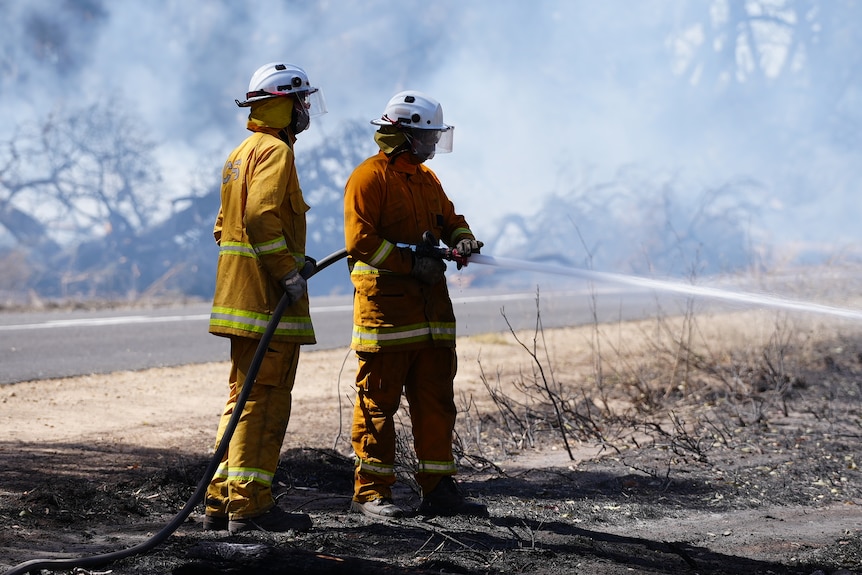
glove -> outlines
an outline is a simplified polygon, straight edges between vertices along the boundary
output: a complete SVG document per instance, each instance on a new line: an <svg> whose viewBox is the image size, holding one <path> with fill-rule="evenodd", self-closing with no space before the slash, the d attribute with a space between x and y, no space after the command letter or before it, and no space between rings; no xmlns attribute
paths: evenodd
<svg viewBox="0 0 862 575"><path fill-rule="evenodd" d="M457 242L452 251L452 255L457 264L457 269L460 269L468 264L468 260L471 254L480 253L480 249L484 246L483 242L473 239L463 238Z"/></svg>
<svg viewBox="0 0 862 575"><path fill-rule="evenodd" d="M293 270L281 279L281 283L289 300L289 305L292 305L302 298L306 291L307 287L307 281L297 270Z"/></svg>
<svg viewBox="0 0 862 575"><path fill-rule="evenodd" d="M301 273L302 276L307 279L316 273L317 269L317 261L313 258L306 255L305 258L305 263Z"/></svg>
<svg viewBox="0 0 862 575"><path fill-rule="evenodd" d="M431 257L420 257L415 258L410 274L414 278L427 285L434 285L444 279L444 272L446 267L443 261L439 259Z"/></svg>

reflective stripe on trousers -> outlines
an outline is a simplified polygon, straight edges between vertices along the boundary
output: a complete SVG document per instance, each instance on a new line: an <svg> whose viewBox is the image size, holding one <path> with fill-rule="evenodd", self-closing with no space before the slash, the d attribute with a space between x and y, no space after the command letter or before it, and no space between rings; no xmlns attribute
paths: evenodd
<svg viewBox="0 0 862 575"><path fill-rule="evenodd" d="M429 347L423 349L399 352L357 352L359 363L356 380L357 398L354 409L352 431L352 445L357 457L355 476L354 499L361 502L383 497L391 498L391 488L395 481L396 432L394 416L400 405L403 390L409 404L415 451L420 464L416 474L417 483L427 493L442 475L453 475L456 470L452 449L452 439L456 416L454 400L453 381L456 371L456 357L454 348Z"/></svg>

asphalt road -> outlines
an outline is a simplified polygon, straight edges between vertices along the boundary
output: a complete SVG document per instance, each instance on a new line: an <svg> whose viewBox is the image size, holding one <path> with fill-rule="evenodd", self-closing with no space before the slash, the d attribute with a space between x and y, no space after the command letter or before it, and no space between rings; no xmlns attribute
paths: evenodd
<svg viewBox="0 0 862 575"><path fill-rule="evenodd" d="M0 313L0 384L165 366L173 366L226 360L228 356L228 340L208 334L209 303L181 307L90 311L8 312ZM542 323L546 328L576 325L592 321L592 304L594 300L600 320L631 319L656 313L655 293L605 288L593 299L587 288L577 286L558 291L541 292L538 300ZM537 291L500 293L450 289L457 317L459 336L496 332L508 332L507 319L515 329L534 328L537 320ZM349 297L325 297L312 299L312 316L318 343L303 350L330 349L349 346L352 312Z"/></svg>

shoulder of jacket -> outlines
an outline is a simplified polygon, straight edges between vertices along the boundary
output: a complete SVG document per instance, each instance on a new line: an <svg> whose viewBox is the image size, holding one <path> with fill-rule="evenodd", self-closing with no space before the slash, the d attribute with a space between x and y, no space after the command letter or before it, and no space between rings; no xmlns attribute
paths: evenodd
<svg viewBox="0 0 862 575"><path fill-rule="evenodd" d="M388 165L389 160L385 154L380 152L367 158L360 163L360 166L376 167L380 166L384 167Z"/></svg>
<svg viewBox="0 0 862 575"><path fill-rule="evenodd" d="M372 156L367 158L357 165L353 171L354 176L359 175L367 177L376 174L381 175L386 171L388 166L387 159L383 154Z"/></svg>
<svg viewBox="0 0 862 575"><path fill-rule="evenodd" d="M289 149L289 145L280 138L275 135L265 132L256 132L248 137L259 143L281 148L281 147Z"/></svg>

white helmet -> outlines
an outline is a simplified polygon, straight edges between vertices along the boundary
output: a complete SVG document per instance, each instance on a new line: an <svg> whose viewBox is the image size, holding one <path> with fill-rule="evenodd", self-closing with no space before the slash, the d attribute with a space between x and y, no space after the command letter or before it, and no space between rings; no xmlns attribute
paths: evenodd
<svg viewBox="0 0 862 575"><path fill-rule="evenodd" d="M435 131L436 144L435 150L441 153L451 152L452 146L454 126L444 124L442 107L436 100L421 92L409 90L398 93L389 100L381 118L372 120L372 124L380 126L391 126L404 129L407 134L414 130ZM430 159L435 154L433 149L427 159Z"/></svg>
<svg viewBox="0 0 862 575"><path fill-rule="evenodd" d="M249 107L254 102L278 96L284 96L296 94L305 105L310 117L318 116L327 112L322 92L319 88L311 86L306 72L296 65L278 62L273 62L264 65L257 69L251 77L245 101L236 100L237 105L241 107Z"/></svg>

